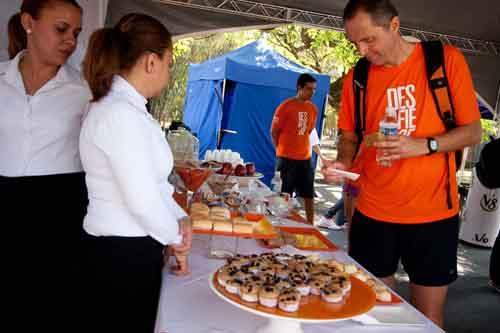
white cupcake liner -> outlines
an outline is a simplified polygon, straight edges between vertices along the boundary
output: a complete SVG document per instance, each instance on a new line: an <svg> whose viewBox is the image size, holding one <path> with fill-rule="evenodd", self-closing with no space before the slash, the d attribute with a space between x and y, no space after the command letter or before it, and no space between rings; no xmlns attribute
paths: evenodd
<svg viewBox="0 0 500 333"><path fill-rule="evenodd" d="M281 310L288 312L294 312L298 311L299 306L299 302L298 301L295 303L290 303L288 304L284 302L280 302L279 305L278 305Z"/></svg>
<svg viewBox="0 0 500 333"><path fill-rule="evenodd" d="M300 292L301 296L307 296L309 295L311 291L311 287L309 286L305 286L301 287L297 287L297 290Z"/></svg>
<svg viewBox="0 0 500 333"><path fill-rule="evenodd" d="M238 294L239 292L239 287L237 286L231 286L227 284L226 284L225 288L227 292L231 293L232 294Z"/></svg>
<svg viewBox="0 0 500 333"><path fill-rule="evenodd" d="M322 289L318 288L311 287L310 292L310 294L315 295L321 295L321 290Z"/></svg>
<svg viewBox="0 0 500 333"><path fill-rule="evenodd" d="M351 285L350 284L346 284L348 285L345 285L345 287L341 288L343 294L345 295L349 293L351 289Z"/></svg>
<svg viewBox="0 0 500 333"><path fill-rule="evenodd" d="M268 298L264 298L260 297L259 299L259 303L264 306L268 307L273 308L277 306L278 300L277 298L273 299Z"/></svg>
<svg viewBox="0 0 500 333"><path fill-rule="evenodd" d="M241 293L241 297L244 301L251 302L258 302L258 295L254 294L250 294L244 293L242 295Z"/></svg>
<svg viewBox="0 0 500 333"><path fill-rule="evenodd" d="M326 296L323 292L321 295L322 299L326 301L326 302L333 303L338 303L342 302L343 298L343 296L341 295L337 297L332 296L334 295L330 295Z"/></svg>
<svg viewBox="0 0 500 333"><path fill-rule="evenodd" d="M218 277L218 282L221 286L226 287L226 285L225 280L220 277Z"/></svg>

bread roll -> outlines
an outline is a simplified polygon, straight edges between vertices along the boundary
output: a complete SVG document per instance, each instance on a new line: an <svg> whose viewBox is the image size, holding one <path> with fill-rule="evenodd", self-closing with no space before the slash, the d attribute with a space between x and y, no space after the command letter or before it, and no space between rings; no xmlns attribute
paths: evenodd
<svg viewBox="0 0 500 333"><path fill-rule="evenodd" d="M213 222L213 229L214 231L227 232L233 232L233 224L229 221L220 221L216 220L214 221Z"/></svg>
<svg viewBox="0 0 500 333"><path fill-rule="evenodd" d="M191 214L190 215L190 216L192 220L207 219L209 218L209 215L207 214L196 212Z"/></svg>
<svg viewBox="0 0 500 333"><path fill-rule="evenodd" d="M204 204L199 202L196 202L191 204L190 213L193 214L199 214L208 215L210 211L209 207L208 206Z"/></svg>
<svg viewBox="0 0 500 333"><path fill-rule="evenodd" d="M252 234L253 232L253 225L252 225L248 223L234 223L234 224L233 228L235 233L248 234Z"/></svg>
<svg viewBox="0 0 500 333"><path fill-rule="evenodd" d="M193 229L206 230L211 230L213 226L213 224L211 220L209 219L193 219L192 222Z"/></svg>
<svg viewBox="0 0 500 333"><path fill-rule="evenodd" d="M227 209L228 208L215 206L210 209L210 215L213 216L217 216L222 217L228 219L230 219L231 215L229 210Z"/></svg>
<svg viewBox="0 0 500 333"><path fill-rule="evenodd" d="M212 219L214 221L227 221L231 219L226 216L225 216L218 214L214 214L216 215L210 215L210 219Z"/></svg>

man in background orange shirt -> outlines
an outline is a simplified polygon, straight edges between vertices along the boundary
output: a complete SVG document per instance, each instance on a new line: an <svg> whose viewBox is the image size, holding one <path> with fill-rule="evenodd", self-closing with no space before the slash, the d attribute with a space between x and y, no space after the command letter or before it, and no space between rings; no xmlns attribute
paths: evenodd
<svg viewBox="0 0 500 333"><path fill-rule="evenodd" d="M304 199L305 209L308 223L313 224L314 220L314 171L310 160L311 156L311 149L309 139L309 135L315 126L318 112L317 108L311 101L316 89L316 79L308 74L301 74L298 79L297 84L297 94L295 97L288 99L278 106L275 112L271 128L272 141L276 148L277 162L277 169L280 173L282 181L281 193L288 193L291 195L295 192L300 197Z"/></svg>
<svg viewBox="0 0 500 333"><path fill-rule="evenodd" d="M366 134L376 133L387 108L396 109L400 134L375 143L375 148L364 148L360 158L362 162L360 192L350 232L350 255L371 272L391 287L395 285L394 275L400 260L410 279L411 302L437 325L443 326L443 311L449 284L457 278L458 215L459 210L454 158L447 154L478 143L481 137L480 116L471 77L463 55L455 48L448 45L444 46L444 60L457 128L447 131L437 111L428 83L422 46L418 43L410 43L403 39L399 32L400 23L397 11L389 0L350 0L343 12L347 37L370 63L366 96ZM358 141L355 133L353 75L352 70L344 81L339 126L343 134L340 140L337 161L327 163L323 170L326 180L334 182L342 179L333 169L350 169ZM382 166L376 161L377 149L382 160L390 161L392 166ZM451 201L446 188L449 180Z"/></svg>

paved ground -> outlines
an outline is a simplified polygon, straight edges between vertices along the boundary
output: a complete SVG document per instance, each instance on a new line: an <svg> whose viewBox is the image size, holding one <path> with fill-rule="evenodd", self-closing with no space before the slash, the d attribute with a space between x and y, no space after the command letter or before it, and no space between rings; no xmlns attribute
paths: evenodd
<svg viewBox="0 0 500 333"><path fill-rule="evenodd" d="M446 311L445 328L447 332L458 333L500 333L500 294L487 287L489 267L489 262L491 250L460 244L458 255L458 263L459 279L450 286ZM315 186L318 197L316 199L316 208L317 216L322 214L340 198L341 190L339 186L332 186L323 182L321 174L317 173ZM401 269L397 275L399 283L397 290L408 301L408 277ZM345 248L346 244L346 233L342 231L324 231L332 241ZM332 140L322 140L322 149L327 156L335 157Z"/></svg>

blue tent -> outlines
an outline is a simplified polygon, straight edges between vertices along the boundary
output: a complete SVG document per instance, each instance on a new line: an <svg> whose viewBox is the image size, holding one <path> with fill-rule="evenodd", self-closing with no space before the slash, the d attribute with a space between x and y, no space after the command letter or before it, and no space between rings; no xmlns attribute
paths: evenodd
<svg viewBox="0 0 500 333"><path fill-rule="evenodd" d="M259 40L201 64L192 64L189 69L188 82L183 121L196 133L200 141L200 158L209 149L229 149L239 152L244 160L254 162L258 171L264 174L264 181L268 183L274 174L275 166L275 150L271 140L270 128L274 111L280 103L296 94L296 80L301 73L311 73L317 80L317 90L312 102L316 105L319 111L317 125L318 133L321 133L326 100L330 84L330 76L321 75L289 60L275 51L264 40Z"/></svg>

